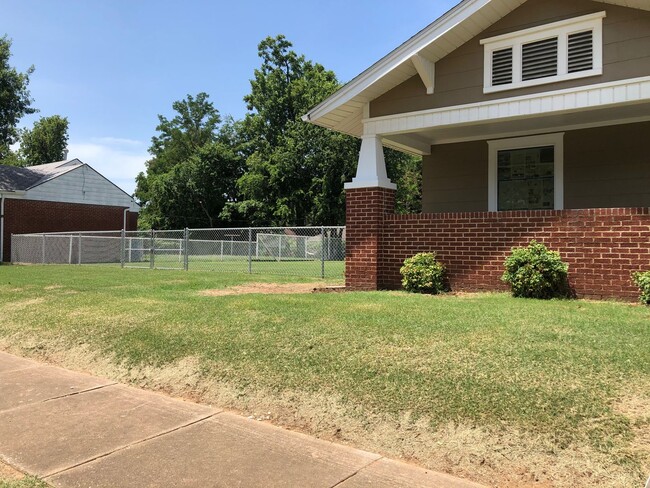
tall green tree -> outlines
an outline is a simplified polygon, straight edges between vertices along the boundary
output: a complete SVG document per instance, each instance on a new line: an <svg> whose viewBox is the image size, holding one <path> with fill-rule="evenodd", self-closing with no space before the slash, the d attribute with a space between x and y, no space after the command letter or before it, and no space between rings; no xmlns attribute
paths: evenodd
<svg viewBox="0 0 650 488"><path fill-rule="evenodd" d="M320 225L337 223L344 220L343 183L351 178L360 144L354 139L302 122L301 116L340 87L334 73L294 52L291 43L283 36L265 38L257 47L262 66L255 70L250 92L245 98L249 111L243 122L244 139L248 142L246 173L237 181L242 199L227 206L224 212L224 217L256 225Z"/></svg>
<svg viewBox="0 0 650 488"><path fill-rule="evenodd" d="M357 139L302 122L301 116L341 87L334 73L294 52L291 44L283 35L261 41L258 51L262 66L255 70L250 93L245 98L249 111L243 122L244 137L248 142L246 173L238 181L241 199L226 206L223 214L226 219L242 221L255 225L332 225L345 223L345 198L344 183L354 177L360 144ZM419 159L387 149L386 156L389 174L398 184L398 211L417 211L419 202Z"/></svg>
<svg viewBox="0 0 650 488"><path fill-rule="evenodd" d="M136 196L143 206L140 222L141 226L161 229L187 227L212 227L225 224L219 216L226 203L236 200L236 181L242 174L243 158L237 150L236 123L230 120L221 125L221 117L205 92L194 96L188 95L186 99L175 102L172 106L176 114L171 120L159 114L159 123L149 151L152 157L146 164L146 173L140 173L137 177Z"/></svg>
<svg viewBox="0 0 650 488"><path fill-rule="evenodd" d="M34 71L33 65L23 74L8 64L11 57L11 41L6 35L0 38L0 162L6 158L12 159L10 146L18 141L19 136L18 123L23 116L35 113L36 109L32 108L33 100L28 89L30 76Z"/></svg>
<svg viewBox="0 0 650 488"><path fill-rule="evenodd" d="M68 142L68 119L57 115L40 118L34 125L32 129L26 129L21 132L20 151L22 165L26 166L30 166L49 163L65 159Z"/></svg>

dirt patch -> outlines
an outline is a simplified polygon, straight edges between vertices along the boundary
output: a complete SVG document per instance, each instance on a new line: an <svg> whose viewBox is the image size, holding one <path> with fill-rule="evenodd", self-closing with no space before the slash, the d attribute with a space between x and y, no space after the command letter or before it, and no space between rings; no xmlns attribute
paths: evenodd
<svg viewBox="0 0 650 488"><path fill-rule="evenodd" d="M307 294L326 287L321 283L288 283L284 284L272 283L251 283L222 289L201 290L200 295L213 297L248 294Z"/></svg>
<svg viewBox="0 0 650 488"><path fill-rule="evenodd" d="M144 366L136 367L120 364L86 346L69 347L65 344L48 343L46 349L19 350L16 339L0 340L0 348L19 354L28 355L65 367L101 376L143 388L233 411L256 420L267 422L324 439L371 451L498 488L558 488L591 487L614 488L641 486L638 472L634 473L624 466L612 464L612 453L604 454L584 444L560 450L550 436L534 436L511 428L491 429L451 422L434 428L427 418L413 418L409 412L403 412L398 418L373 414L329 392L273 391L241 387L207 376L199 358L189 357L162 367ZM627 415L645 410L646 399L635 398L624 401ZM645 426L639 424L637 441L626 449L626 453L640 449L646 438ZM23 346L27 338L20 337Z"/></svg>
<svg viewBox="0 0 650 488"><path fill-rule="evenodd" d="M25 476L23 473L0 461L0 481L14 481L23 479Z"/></svg>

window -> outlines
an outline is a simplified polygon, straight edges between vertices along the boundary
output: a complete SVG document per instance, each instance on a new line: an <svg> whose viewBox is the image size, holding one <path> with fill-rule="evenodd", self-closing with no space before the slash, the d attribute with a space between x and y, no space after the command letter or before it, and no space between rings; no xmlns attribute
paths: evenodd
<svg viewBox="0 0 650 488"><path fill-rule="evenodd" d="M563 208L563 133L493 141L489 141L489 198L488 207L489 211L526 210L550 210Z"/></svg>
<svg viewBox="0 0 650 488"><path fill-rule="evenodd" d="M605 11L598 13L566 20L487 39L481 41L485 50L485 75L484 92L488 93L598 75L602 74L602 20L606 15Z"/></svg>

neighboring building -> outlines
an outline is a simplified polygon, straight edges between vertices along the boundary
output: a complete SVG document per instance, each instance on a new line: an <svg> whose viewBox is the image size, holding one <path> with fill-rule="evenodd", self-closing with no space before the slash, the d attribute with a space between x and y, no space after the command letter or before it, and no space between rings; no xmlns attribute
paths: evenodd
<svg viewBox="0 0 650 488"><path fill-rule="evenodd" d="M400 284L399 267L405 258L421 251L436 251L448 268L453 289L500 289L504 258L512 248L536 239L559 251L570 266L570 280L579 296L632 297L638 294L630 279L631 272L650 268L650 137L650 2L646 0L465 0L342 88L303 118L307 121L363 139L356 179L347 185L347 286L357 289L395 288ZM382 145L423 156L423 215L394 215L395 187L386 176Z"/></svg>
<svg viewBox="0 0 650 488"><path fill-rule="evenodd" d="M77 159L23 168L11 166L0 165L0 261L10 261L11 234L51 232L117 230L136 230L139 207L131 196L112 183L88 165Z"/></svg>

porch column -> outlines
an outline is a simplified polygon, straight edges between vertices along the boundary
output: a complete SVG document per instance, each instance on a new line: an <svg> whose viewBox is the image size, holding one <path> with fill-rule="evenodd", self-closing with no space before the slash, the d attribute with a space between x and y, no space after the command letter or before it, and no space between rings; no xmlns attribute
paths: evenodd
<svg viewBox="0 0 650 488"><path fill-rule="evenodd" d="M376 135L363 135L356 178L345 186L346 194L346 287L350 289L368 291L380 289L382 283L381 270L381 250L384 216L394 212L396 187L387 177L386 169L381 138Z"/></svg>

